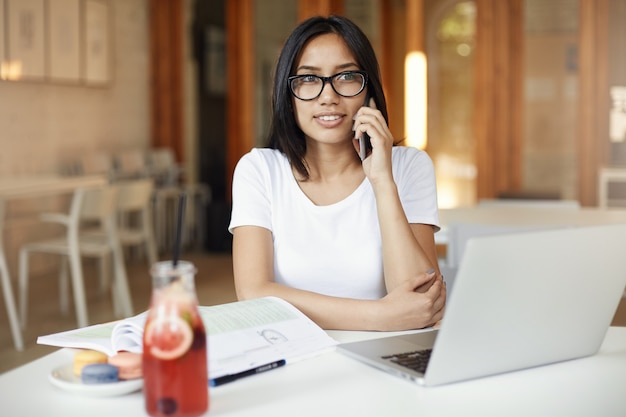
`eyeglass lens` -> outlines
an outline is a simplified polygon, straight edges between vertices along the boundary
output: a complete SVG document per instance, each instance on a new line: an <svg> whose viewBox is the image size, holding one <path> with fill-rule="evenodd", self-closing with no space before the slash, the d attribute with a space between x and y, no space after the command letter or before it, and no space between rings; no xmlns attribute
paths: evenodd
<svg viewBox="0 0 626 417"><path fill-rule="evenodd" d="M348 71L333 75L332 77L321 77L314 75L305 75L293 77L290 85L292 91L296 97L305 100L310 100L319 96L323 90L325 83L329 80L335 92L340 95L346 97L351 97L357 95L363 90L365 83L365 77L362 73Z"/></svg>

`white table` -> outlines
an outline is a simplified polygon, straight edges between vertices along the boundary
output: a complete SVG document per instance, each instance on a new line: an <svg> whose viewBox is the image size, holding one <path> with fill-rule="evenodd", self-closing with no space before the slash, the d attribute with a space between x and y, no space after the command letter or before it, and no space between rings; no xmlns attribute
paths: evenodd
<svg viewBox="0 0 626 417"><path fill-rule="evenodd" d="M18 351L23 349L23 343L18 323L8 267L4 251L2 234L4 226L5 208L5 202L10 199L27 198L34 198L71 192L78 188L106 184L107 180L102 176L84 176L68 177L53 175L42 176L10 178L0 178L0 280L2 284L2 289L15 347Z"/></svg>
<svg viewBox="0 0 626 417"><path fill-rule="evenodd" d="M471 381L433 388L424 388L397 377L384 373L334 351L326 353L262 374L247 378L210 390L210 409L207 416L299 417L342 416L438 417L455 416L532 416L605 417L626 415L626 328L613 327L609 330L599 353L591 357ZM145 416L142 391L118 397L106 398L81 397L58 389L48 381L48 375L53 368L71 362L71 350L63 349L0 376L0 409L3 416L82 417ZM328 332L339 342L386 336L385 332Z"/></svg>

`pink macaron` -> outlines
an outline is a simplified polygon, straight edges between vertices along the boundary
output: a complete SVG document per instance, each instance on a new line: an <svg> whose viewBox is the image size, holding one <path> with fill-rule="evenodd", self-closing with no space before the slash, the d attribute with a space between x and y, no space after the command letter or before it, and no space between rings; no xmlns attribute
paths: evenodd
<svg viewBox="0 0 626 417"><path fill-rule="evenodd" d="M142 358L141 354L128 352L119 352L118 354L108 358L108 363L118 368L119 372L119 378L125 380L140 378L142 377Z"/></svg>

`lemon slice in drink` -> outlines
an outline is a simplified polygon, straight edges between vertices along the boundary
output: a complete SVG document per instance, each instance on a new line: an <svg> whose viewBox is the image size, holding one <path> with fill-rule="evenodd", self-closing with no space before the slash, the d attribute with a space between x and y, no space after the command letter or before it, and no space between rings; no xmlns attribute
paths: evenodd
<svg viewBox="0 0 626 417"><path fill-rule="evenodd" d="M192 330L188 322L177 316L169 316L167 317L157 317L147 326L145 338L147 346L149 346L150 352L154 357L164 360L172 360L180 357L188 351L193 341L193 335Z"/></svg>

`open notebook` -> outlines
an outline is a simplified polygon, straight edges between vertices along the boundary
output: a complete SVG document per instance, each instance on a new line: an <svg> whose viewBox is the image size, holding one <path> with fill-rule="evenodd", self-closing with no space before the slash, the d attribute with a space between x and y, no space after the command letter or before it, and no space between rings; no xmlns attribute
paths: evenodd
<svg viewBox="0 0 626 417"><path fill-rule="evenodd" d="M450 383L588 356L598 351L626 286L626 224L564 229L474 238L469 241L456 278L454 291L450 298L439 330L339 345L339 351L384 370L428 386Z"/></svg>

